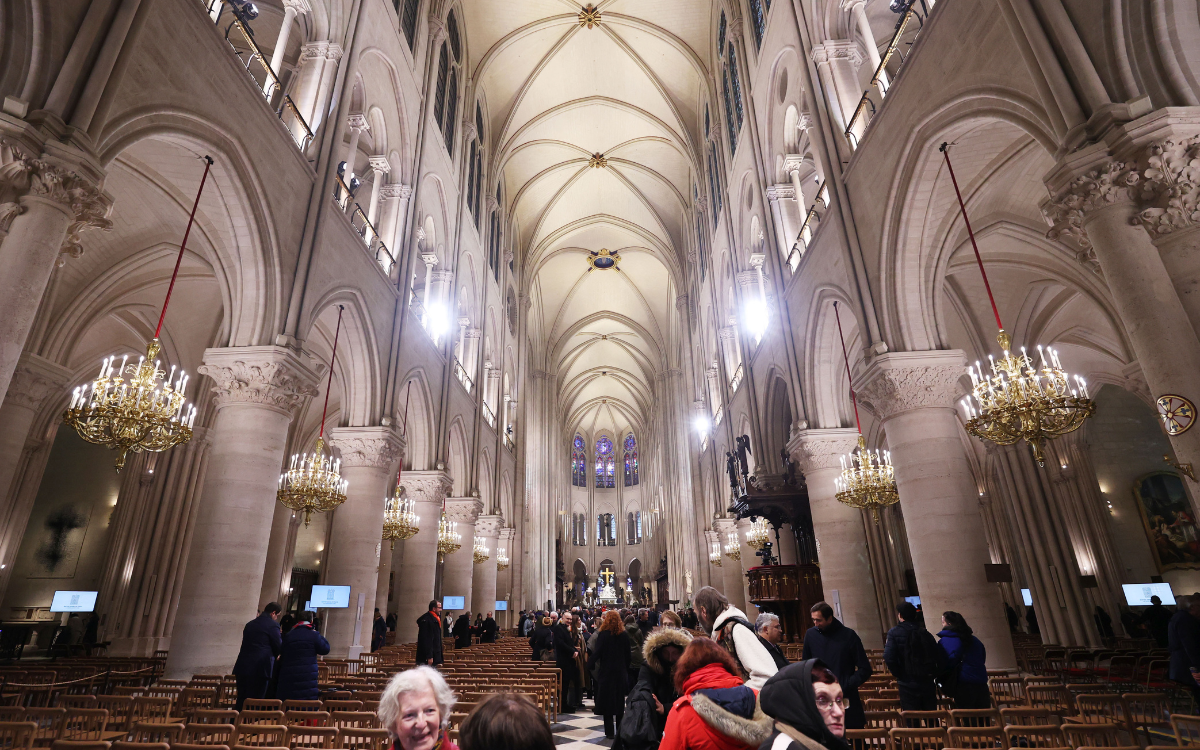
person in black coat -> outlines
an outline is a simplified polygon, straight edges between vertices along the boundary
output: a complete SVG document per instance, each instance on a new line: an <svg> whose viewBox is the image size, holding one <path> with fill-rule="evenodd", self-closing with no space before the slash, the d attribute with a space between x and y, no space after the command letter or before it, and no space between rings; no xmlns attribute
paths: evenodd
<svg viewBox="0 0 1200 750"><path fill-rule="evenodd" d="M845 700L849 703L845 713L845 729L860 729L865 727L864 708L857 689L871 676L872 672L869 659L857 633L836 619L831 606L824 602L819 602L811 607L811 615L814 626L805 632L804 640L803 659L818 659L832 671L842 688Z"/></svg>
<svg viewBox="0 0 1200 750"><path fill-rule="evenodd" d="M595 669L596 681L594 690L595 712L604 716L605 737L613 739L623 717L625 696L628 690L627 680L630 661L630 641L617 610L607 611L595 636L595 647L588 660L588 669Z"/></svg>
<svg viewBox="0 0 1200 750"><path fill-rule="evenodd" d="M384 646L387 630L387 625L379 609L375 608L372 630L371 652L376 651Z"/></svg>
<svg viewBox="0 0 1200 750"><path fill-rule="evenodd" d="M532 652L532 661L540 661L544 659L546 652L551 650L553 645L553 640L551 630L551 619L547 616L537 621L530 635L529 640Z"/></svg>
<svg viewBox="0 0 1200 750"><path fill-rule="evenodd" d="M1168 624L1168 639L1170 651L1169 679L1190 690L1194 696L1200 699L1200 685L1197 680L1197 676L1200 672L1200 593L1195 593L1189 599L1187 608L1181 606Z"/></svg>
<svg viewBox="0 0 1200 750"><path fill-rule="evenodd" d="M265 698L276 656L280 654L282 644L279 621L281 606L273 601L264 607L263 612L244 626L241 646L233 670L236 680L237 697L236 708L240 711L246 698Z"/></svg>
<svg viewBox="0 0 1200 750"><path fill-rule="evenodd" d="M889 630L884 650L884 660L889 670L896 678L902 710L936 710L936 689L934 678L940 671L937 659L941 652L931 633L916 623L916 608L907 601L897 605L897 617L899 624Z"/></svg>
<svg viewBox="0 0 1200 750"><path fill-rule="evenodd" d="M643 661L635 683L629 693L625 712L619 727L619 741L626 750L656 750L665 730L668 712L679 696L674 683L674 667L692 640L692 634L685 630L660 626L646 637L642 649Z"/></svg>
<svg viewBox="0 0 1200 750"><path fill-rule="evenodd" d="M1168 625L1174 613L1162 604L1161 599L1157 596L1151 596L1152 604L1143 611L1140 620L1147 625L1151 635L1156 642L1159 648L1168 648Z"/></svg>
<svg viewBox="0 0 1200 750"><path fill-rule="evenodd" d="M418 631L415 660L418 665L423 664L437 666L443 663L443 652L441 602L432 599L429 604L429 610L417 619Z"/></svg>
<svg viewBox="0 0 1200 750"><path fill-rule="evenodd" d="M574 644L574 637L570 629L571 613L564 613L557 624L553 625L549 630L552 641L556 665L561 671L561 686L560 703L563 713L572 714L578 707L572 706L569 702L571 688L580 677L576 659L580 655Z"/></svg>
<svg viewBox="0 0 1200 750"><path fill-rule="evenodd" d="M481 628L481 634L480 643L494 643L496 640L496 635L498 631L498 624L489 611L483 622Z"/></svg>
<svg viewBox="0 0 1200 750"><path fill-rule="evenodd" d="M464 649L472 646L472 630L469 613L465 611L456 620L453 627L452 632L455 639L455 649Z"/></svg>
<svg viewBox="0 0 1200 750"><path fill-rule="evenodd" d="M318 678L318 655L327 655L331 649L329 643L312 625L314 614L306 611L297 623L283 640L278 667L279 677L276 697L280 700L315 700L319 697Z"/></svg>

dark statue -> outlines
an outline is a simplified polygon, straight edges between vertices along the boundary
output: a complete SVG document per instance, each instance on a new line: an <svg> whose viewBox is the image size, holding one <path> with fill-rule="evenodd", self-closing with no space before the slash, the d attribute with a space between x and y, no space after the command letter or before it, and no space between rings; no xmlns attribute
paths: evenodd
<svg viewBox="0 0 1200 750"><path fill-rule="evenodd" d="M726 457L727 471L729 478L731 489L736 490L740 489L740 483L738 477L738 459L732 452L726 452Z"/></svg>
<svg viewBox="0 0 1200 750"><path fill-rule="evenodd" d="M738 461L740 465L741 474L743 478L748 477L749 473L748 456L751 452L750 445L750 440L748 436L744 434L736 438L735 442L737 450Z"/></svg>

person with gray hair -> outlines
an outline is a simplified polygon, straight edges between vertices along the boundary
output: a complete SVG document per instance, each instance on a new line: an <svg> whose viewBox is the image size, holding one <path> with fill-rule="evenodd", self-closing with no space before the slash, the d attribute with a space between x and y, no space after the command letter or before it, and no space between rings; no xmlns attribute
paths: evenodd
<svg viewBox="0 0 1200 750"><path fill-rule="evenodd" d="M787 666L789 662L779 645L783 638L783 632L778 615L768 612L763 612L756 618L755 627L756 633L767 649L779 669Z"/></svg>
<svg viewBox="0 0 1200 750"><path fill-rule="evenodd" d="M380 722L393 739L395 750L459 750L450 739L447 730L451 712L457 697L439 672L431 667L421 665L411 669L397 673L389 682L381 697L378 709Z"/></svg>

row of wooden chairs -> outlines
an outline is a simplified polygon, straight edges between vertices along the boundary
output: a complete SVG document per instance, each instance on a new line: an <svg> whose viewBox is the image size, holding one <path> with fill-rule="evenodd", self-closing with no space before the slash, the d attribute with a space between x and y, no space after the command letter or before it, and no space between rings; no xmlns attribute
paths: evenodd
<svg viewBox="0 0 1200 750"><path fill-rule="evenodd" d="M258 750L301 749L385 750L390 742L388 731L378 728L352 727L319 727L303 725L289 725L169 724L137 724L126 740L82 739L57 739L46 745L38 745L38 725L34 722L0 722L0 746L8 750L32 750L37 747L48 747L52 750L180 750L237 750L251 748Z"/></svg>

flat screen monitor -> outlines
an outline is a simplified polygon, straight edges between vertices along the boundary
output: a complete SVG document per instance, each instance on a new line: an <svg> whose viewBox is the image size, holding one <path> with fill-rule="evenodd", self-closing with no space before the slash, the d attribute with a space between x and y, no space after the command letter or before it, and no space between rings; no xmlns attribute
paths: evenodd
<svg viewBox="0 0 1200 750"><path fill-rule="evenodd" d="M908 596L903 599L914 606L920 606L921 600L919 596Z"/></svg>
<svg viewBox="0 0 1200 750"><path fill-rule="evenodd" d="M508 601L498 600L495 603L495 611L507 611L507 607Z"/></svg>
<svg viewBox="0 0 1200 750"><path fill-rule="evenodd" d="M1176 601L1169 583L1145 583L1143 584L1123 584L1122 587L1129 606L1151 606L1151 596L1158 596L1164 605L1175 605Z"/></svg>
<svg viewBox="0 0 1200 750"><path fill-rule="evenodd" d="M465 610L465 596L445 596L443 602L443 609L448 610Z"/></svg>
<svg viewBox="0 0 1200 750"><path fill-rule="evenodd" d="M1021 588L1022 599L1025 606L1032 606L1033 602L1031 592L1031 590L1027 588Z"/></svg>
<svg viewBox="0 0 1200 750"><path fill-rule="evenodd" d="M313 585L309 603L315 608L345 608L349 607L350 586Z"/></svg>
<svg viewBox="0 0 1200 750"><path fill-rule="evenodd" d="M311 601L309 601L305 603L304 607L304 611L312 611L313 607Z"/></svg>
<svg viewBox="0 0 1200 750"><path fill-rule="evenodd" d="M54 591L50 612L94 612L98 592L94 591Z"/></svg>

